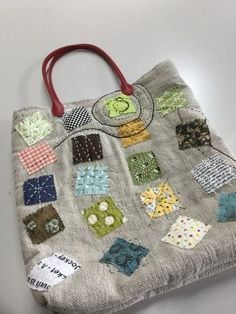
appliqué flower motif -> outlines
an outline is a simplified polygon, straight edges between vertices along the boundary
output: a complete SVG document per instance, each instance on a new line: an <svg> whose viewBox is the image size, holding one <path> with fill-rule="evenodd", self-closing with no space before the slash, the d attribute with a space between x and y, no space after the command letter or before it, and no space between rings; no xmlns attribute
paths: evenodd
<svg viewBox="0 0 236 314"><path fill-rule="evenodd" d="M48 233L53 233L51 234L57 233L60 229L59 223L58 219L52 219L52 220L48 222L45 226L45 230L46 229Z"/></svg>

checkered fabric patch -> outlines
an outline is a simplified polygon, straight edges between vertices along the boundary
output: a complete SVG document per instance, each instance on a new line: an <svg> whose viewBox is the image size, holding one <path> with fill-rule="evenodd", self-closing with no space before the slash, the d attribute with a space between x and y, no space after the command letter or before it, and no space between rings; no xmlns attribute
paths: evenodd
<svg viewBox="0 0 236 314"><path fill-rule="evenodd" d="M65 113L63 117L62 118L62 122L64 126L64 127L67 131L71 131L76 128L80 126L84 125L90 122L91 120L91 118L87 110L82 106L81 107L75 108Z"/></svg>
<svg viewBox="0 0 236 314"><path fill-rule="evenodd" d="M196 181L202 186L207 193L211 193L216 191L217 190L221 187L231 183L231 181L236 179L236 175L232 167L225 162L221 157L216 154L203 161L192 170L191 172Z"/></svg>
<svg viewBox="0 0 236 314"><path fill-rule="evenodd" d="M79 167L77 174L75 193L76 196L98 194L107 194L108 190L108 167L105 165L100 164L102 165L98 165L83 167Z"/></svg>
<svg viewBox="0 0 236 314"><path fill-rule="evenodd" d="M20 160L28 173L29 174L35 173L36 172L48 165L56 161L57 157L53 150L47 143L42 143L44 144L39 144L25 149L20 152L17 154Z"/></svg>

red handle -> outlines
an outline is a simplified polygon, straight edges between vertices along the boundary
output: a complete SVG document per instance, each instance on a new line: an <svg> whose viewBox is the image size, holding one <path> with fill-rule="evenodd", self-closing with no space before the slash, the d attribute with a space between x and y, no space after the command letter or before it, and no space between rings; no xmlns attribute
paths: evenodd
<svg viewBox="0 0 236 314"><path fill-rule="evenodd" d="M115 63L103 50L96 46L89 44L79 44L73 45L63 47L53 51L44 59L42 66L42 73L45 84L52 102L52 114L55 116L62 116L64 113L64 106L58 97L53 85L52 78L52 72L55 64L59 58L68 53L75 50L88 50L93 52L101 56L111 67L120 80L120 88L122 92L127 95L132 95L134 90L132 85L127 83L127 81L118 67Z"/></svg>

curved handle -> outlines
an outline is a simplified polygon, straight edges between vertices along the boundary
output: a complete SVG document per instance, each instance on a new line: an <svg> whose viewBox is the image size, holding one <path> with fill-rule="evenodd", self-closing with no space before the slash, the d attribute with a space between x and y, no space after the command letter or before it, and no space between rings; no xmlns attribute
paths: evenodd
<svg viewBox="0 0 236 314"><path fill-rule="evenodd" d="M55 116L62 116L64 113L64 106L58 97L53 85L52 78L52 74L53 68L58 59L64 55L72 51L79 50L88 50L93 52L99 55L110 65L112 69L118 77L120 81L120 88L122 92L127 95L132 95L134 90L132 85L128 83L120 70L113 60L100 48L96 46L89 44L79 44L73 45L63 47L55 50L50 53L44 60L42 66L42 73L45 85L47 89L52 102L52 114Z"/></svg>

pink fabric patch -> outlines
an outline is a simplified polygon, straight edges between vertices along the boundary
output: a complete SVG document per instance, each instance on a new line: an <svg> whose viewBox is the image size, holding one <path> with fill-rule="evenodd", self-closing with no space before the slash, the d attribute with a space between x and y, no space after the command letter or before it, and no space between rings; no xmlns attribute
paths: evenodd
<svg viewBox="0 0 236 314"><path fill-rule="evenodd" d="M57 157L53 150L47 143L42 143L44 144L39 144L25 149L20 152L17 154L28 174L32 174L38 171L48 165L56 161Z"/></svg>

